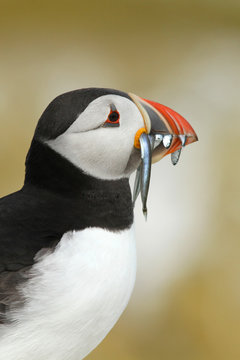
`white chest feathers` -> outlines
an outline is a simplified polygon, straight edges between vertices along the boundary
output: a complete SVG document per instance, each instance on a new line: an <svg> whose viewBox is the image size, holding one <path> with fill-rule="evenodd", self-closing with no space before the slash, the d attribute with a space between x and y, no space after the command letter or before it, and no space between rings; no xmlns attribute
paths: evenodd
<svg viewBox="0 0 240 360"><path fill-rule="evenodd" d="M136 272L136 255L134 235L133 229L115 233L96 228L90 228L83 231L66 233L54 252L43 256L33 268L33 277L22 290L28 300L23 308L16 313L17 322L3 329L3 335L0 341L0 349L1 359L8 360L81 360L100 343L114 325L127 305L134 285Z"/></svg>

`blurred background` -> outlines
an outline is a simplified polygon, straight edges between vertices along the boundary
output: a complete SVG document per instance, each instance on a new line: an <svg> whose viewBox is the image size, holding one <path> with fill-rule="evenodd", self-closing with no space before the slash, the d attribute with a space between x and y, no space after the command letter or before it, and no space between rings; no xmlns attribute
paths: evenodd
<svg viewBox="0 0 240 360"><path fill-rule="evenodd" d="M74 89L93 86L114 88L135 93L143 97L163 103L177 111L189 121L199 136L199 142L185 148L178 165L173 168L169 157L154 165L149 200L149 214L147 224L142 215L139 200L135 210L138 256L138 270L136 287L128 307L118 323L105 340L87 359L92 360L153 360L157 359L172 360L236 360L240 358L240 246L239 195L240 173L239 167L240 115L239 85L240 78L240 2L236 0L214 0L188 1L184 0L54 1L22 1L0 0L0 195L3 196L20 188L24 178L24 160L38 119L49 102L59 94Z"/></svg>

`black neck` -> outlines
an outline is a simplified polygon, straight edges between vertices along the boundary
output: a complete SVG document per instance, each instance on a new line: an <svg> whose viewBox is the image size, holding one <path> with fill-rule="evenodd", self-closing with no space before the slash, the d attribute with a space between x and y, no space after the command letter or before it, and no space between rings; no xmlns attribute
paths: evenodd
<svg viewBox="0 0 240 360"><path fill-rule="evenodd" d="M46 145L34 139L28 154L26 162L26 173L25 182L23 190L36 189L46 200L46 206L53 205L48 203L56 202L56 206L64 212L61 220L70 222L67 227L73 230L90 226L98 226L113 229L123 229L130 226L133 221L133 209L131 196L131 192L128 179L114 180L101 180L86 174L60 155ZM66 214L67 210L70 214ZM70 220L72 215L72 221Z"/></svg>

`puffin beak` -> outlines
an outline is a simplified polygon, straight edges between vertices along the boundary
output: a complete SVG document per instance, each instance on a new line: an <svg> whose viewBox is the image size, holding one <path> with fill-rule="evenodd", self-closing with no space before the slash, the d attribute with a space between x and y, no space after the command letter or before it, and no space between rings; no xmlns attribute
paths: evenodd
<svg viewBox="0 0 240 360"><path fill-rule="evenodd" d="M182 148L198 140L196 133L186 119L176 112L168 107L152 101L144 99L133 94L129 94L141 113L144 121L145 128L138 131L135 140L135 147L138 148L138 144L140 145L142 162L137 171L134 188L133 197L133 202L135 202L141 190L144 216L147 217L147 206L146 206L151 174L151 164L160 160L166 155L171 154L171 160L173 165L176 165L180 157Z"/></svg>

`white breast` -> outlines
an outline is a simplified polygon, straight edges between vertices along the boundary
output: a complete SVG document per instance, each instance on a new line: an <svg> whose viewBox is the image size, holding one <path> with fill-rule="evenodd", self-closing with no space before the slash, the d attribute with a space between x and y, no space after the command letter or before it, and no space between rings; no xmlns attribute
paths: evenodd
<svg viewBox="0 0 240 360"><path fill-rule="evenodd" d="M3 336L0 341L0 350L1 358L5 360L81 360L100 343L114 325L127 305L134 285L136 272L136 255L133 229L115 233L96 228L90 228L83 231L65 234L54 252L43 256L33 268L33 278L25 287L23 291L28 300L24 308L18 311L15 316L18 322L3 329Z"/></svg>

